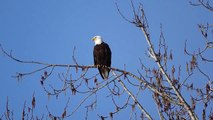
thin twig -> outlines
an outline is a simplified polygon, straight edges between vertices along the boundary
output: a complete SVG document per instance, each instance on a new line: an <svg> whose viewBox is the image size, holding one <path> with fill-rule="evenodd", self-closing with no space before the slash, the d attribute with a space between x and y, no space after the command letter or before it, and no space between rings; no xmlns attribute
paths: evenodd
<svg viewBox="0 0 213 120"><path fill-rule="evenodd" d="M113 71L112 72L115 77L116 78L117 78L119 83L123 86L124 90L129 94L137 105L138 105L139 109L141 109L141 110L146 116L149 120L153 120L152 119L151 115L147 112L139 102L137 99L125 85L122 81L122 79L121 81L117 74Z"/></svg>
<svg viewBox="0 0 213 120"><path fill-rule="evenodd" d="M104 84L97 88L91 93L82 100L75 109L71 112L70 116L74 114L79 108L81 105L82 107L82 105L85 101L99 90L105 87L116 79L117 79L117 77L115 78L114 79L110 81L105 84ZM121 75L117 76L119 77L123 75L122 73Z"/></svg>

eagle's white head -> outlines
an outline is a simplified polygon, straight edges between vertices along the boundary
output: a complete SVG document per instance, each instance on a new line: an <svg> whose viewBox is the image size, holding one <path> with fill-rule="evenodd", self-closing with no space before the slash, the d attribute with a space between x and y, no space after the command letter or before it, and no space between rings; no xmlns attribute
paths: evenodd
<svg viewBox="0 0 213 120"><path fill-rule="evenodd" d="M95 43L95 45L98 45L102 43L103 41L102 37L98 35L96 37L95 35L92 39Z"/></svg>

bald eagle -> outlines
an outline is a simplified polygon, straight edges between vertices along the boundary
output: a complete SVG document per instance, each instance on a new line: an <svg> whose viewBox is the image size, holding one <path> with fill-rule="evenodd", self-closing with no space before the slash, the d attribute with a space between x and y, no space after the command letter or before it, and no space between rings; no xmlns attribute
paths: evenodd
<svg viewBox="0 0 213 120"><path fill-rule="evenodd" d="M95 44L93 52L94 59L94 63L98 68L99 72L101 76L104 80L107 80L109 75L110 70L111 69L107 68L111 66L111 51L108 44L104 42L101 36L95 36L91 39L93 40Z"/></svg>

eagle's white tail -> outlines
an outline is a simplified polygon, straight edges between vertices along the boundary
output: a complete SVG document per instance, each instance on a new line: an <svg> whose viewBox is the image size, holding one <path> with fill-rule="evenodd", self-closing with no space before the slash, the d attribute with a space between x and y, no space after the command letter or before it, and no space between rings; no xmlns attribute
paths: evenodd
<svg viewBox="0 0 213 120"><path fill-rule="evenodd" d="M106 79L107 81L109 74L109 69L107 68L102 68L101 73L105 81Z"/></svg>

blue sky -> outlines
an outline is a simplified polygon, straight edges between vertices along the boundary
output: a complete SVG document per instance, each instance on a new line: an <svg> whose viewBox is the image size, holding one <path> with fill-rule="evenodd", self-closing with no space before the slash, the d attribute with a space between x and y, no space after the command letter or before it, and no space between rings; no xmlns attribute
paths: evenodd
<svg viewBox="0 0 213 120"><path fill-rule="evenodd" d="M79 64L86 65L93 65L93 59L92 53L94 44L90 39L95 35L101 35L110 46L112 51L112 66L123 69L125 63L127 70L136 74L140 66L139 58L141 58L143 63L149 66L153 66L153 62L144 54L148 47L142 32L137 28L125 21L118 13L115 3L117 3L121 11L127 18L132 19L133 17L130 1L112 0L60 0L38 0L34 1L24 0L19 1L15 0L0 0L0 44L7 50L13 50L13 55L18 58L25 60L30 60L62 64L73 64L72 57L73 48L76 47L75 55ZM174 59L173 64L177 67L180 65L184 66L188 58L183 53L185 39L187 39L192 51L197 50L202 44L202 37L198 29L197 24L204 24L213 21L212 13L203 8L190 6L187 0L172 1L170 0L159 1L151 0L134 0L136 7L140 1L142 2L148 19L153 42L157 45L160 34L160 24L163 24L163 29L167 44L174 54ZM19 83L11 76L18 72L27 72L39 67L37 66L16 63L0 53L0 78L1 82L0 89L0 116L5 110L5 106L7 95L9 99L10 107L15 111L14 118L21 118L21 112L25 100L30 105L31 99L34 91L37 103L37 107L41 110L36 112L39 115L46 112L46 105L52 108L52 112L60 115L68 97L74 98L74 103L78 103L82 96L71 96L67 95L55 100L54 96L50 100L40 85L40 73L25 77ZM149 92L142 94L149 97L143 99L143 103L149 112L153 109L148 105L155 107L155 105L149 104L150 97ZM97 117L97 114L108 114L101 109L98 109L89 116L91 119ZM52 77L53 84L58 84L53 82L57 77L57 73L65 72L67 69L57 69ZM99 92L99 99L110 99L105 96L108 91L104 89ZM85 113L85 109L82 108L74 115L70 118L78 118L82 113ZM202 66L212 78L211 66L206 67L207 63ZM108 108L103 100L99 105ZM212 53L209 52L205 55L212 57ZM126 117L125 115L119 114L118 117ZM98 73L97 69L92 72ZM128 114L128 110L123 112ZM71 108L74 107L72 103Z"/></svg>

